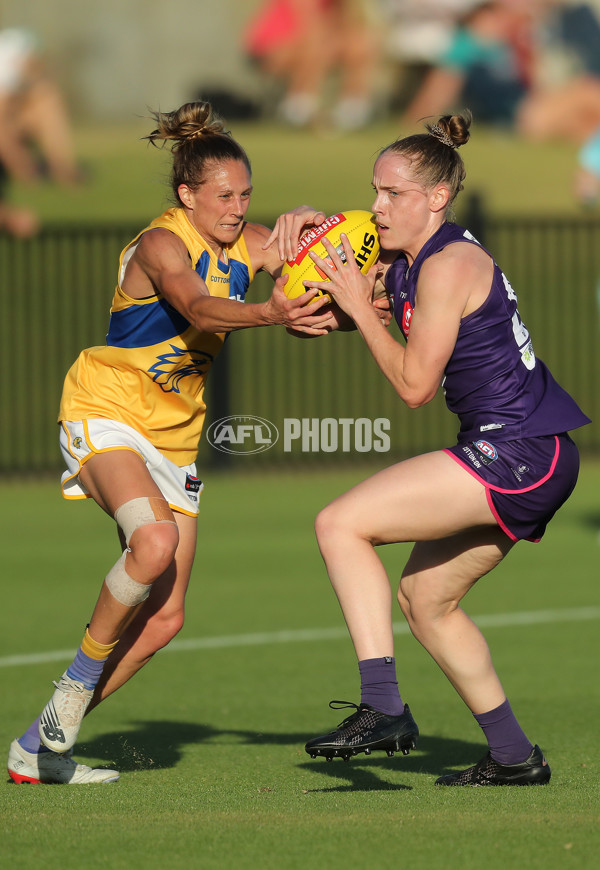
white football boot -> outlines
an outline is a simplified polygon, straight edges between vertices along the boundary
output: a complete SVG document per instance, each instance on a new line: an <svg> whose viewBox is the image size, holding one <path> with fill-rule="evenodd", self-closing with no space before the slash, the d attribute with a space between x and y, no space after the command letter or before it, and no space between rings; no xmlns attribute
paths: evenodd
<svg viewBox="0 0 600 870"><path fill-rule="evenodd" d="M67 676L66 671L58 682L54 682L56 689L52 697L41 714L39 725L39 735L42 742L47 748L59 753L63 753L72 748L76 741L84 715L93 695L93 690L86 689L82 683Z"/></svg>
<svg viewBox="0 0 600 870"><path fill-rule="evenodd" d="M9 776L17 784L27 783L38 784L83 784L116 782L119 778L119 773L115 770L93 768L76 762L71 756L70 750L62 755L54 752L30 753L23 749L16 739L11 743L7 764Z"/></svg>

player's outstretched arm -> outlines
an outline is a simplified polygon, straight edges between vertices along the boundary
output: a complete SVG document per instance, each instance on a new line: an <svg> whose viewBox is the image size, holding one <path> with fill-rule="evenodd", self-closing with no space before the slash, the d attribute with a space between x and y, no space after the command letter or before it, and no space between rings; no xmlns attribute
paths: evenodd
<svg viewBox="0 0 600 870"><path fill-rule="evenodd" d="M141 298L157 291L181 314L200 331L210 333L228 332L251 327L275 325L300 327L307 330L314 329L321 335L331 315L320 311L326 304L326 300L318 298L309 306L303 309L304 305L317 294L313 290L306 299L288 299L279 285L286 279L279 279L269 300L260 303L250 304L235 300L211 296L205 283L191 267L187 250L179 238L165 230L157 229L144 233L128 265L126 279L123 284L124 291L135 298Z"/></svg>
<svg viewBox="0 0 600 870"><path fill-rule="evenodd" d="M279 216L271 233L264 246L266 248L274 242L278 243L277 248L281 260L294 260L297 254L299 238L308 227L317 226L326 220L326 214L307 205L303 205Z"/></svg>

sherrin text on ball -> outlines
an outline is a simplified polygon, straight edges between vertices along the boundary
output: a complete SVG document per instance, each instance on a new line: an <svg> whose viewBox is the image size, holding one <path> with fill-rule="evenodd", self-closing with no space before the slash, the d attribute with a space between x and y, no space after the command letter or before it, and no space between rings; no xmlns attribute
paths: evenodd
<svg viewBox="0 0 600 870"><path fill-rule="evenodd" d="M307 231L299 240L297 257L292 261L286 261L281 274L289 276L284 288L286 295L290 298L295 298L306 292L305 281L318 281L327 280L326 276L318 268L309 255L312 250L325 261L329 258L322 239L327 238L345 262L346 257L341 240L342 232L346 235L354 253L354 258L362 273L366 274L376 261L379 255L380 247L375 219L372 213L364 210L350 210L330 216L320 225ZM320 291L318 295L329 295Z"/></svg>

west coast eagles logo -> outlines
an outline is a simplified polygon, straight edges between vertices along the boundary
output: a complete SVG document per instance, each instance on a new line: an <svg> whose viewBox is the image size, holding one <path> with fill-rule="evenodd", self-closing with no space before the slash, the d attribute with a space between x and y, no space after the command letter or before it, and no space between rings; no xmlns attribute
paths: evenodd
<svg viewBox="0 0 600 870"><path fill-rule="evenodd" d="M180 381L187 377L202 375L207 372L213 360L213 356L202 351L182 349L170 344L171 352L159 355L156 362L148 370L153 377L154 382L158 384L164 392L180 392Z"/></svg>

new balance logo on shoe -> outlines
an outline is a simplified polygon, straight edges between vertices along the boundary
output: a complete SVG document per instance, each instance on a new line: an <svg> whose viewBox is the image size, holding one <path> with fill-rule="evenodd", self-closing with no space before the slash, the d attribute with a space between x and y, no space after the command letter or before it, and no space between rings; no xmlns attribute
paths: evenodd
<svg viewBox="0 0 600 870"><path fill-rule="evenodd" d="M59 742L64 744L66 742L64 732L62 729L42 721L41 726L43 733L47 740L49 740L55 743Z"/></svg>
<svg viewBox="0 0 600 870"><path fill-rule="evenodd" d="M40 719L40 733L48 740L55 744L57 743L66 744L65 735L63 729L59 727L59 723L53 703L49 702L44 711Z"/></svg>
<svg viewBox="0 0 600 870"><path fill-rule="evenodd" d="M52 697L42 712L39 724L39 732L41 741L47 748L57 752L62 753L71 748L76 741L82 721L93 694L93 690L86 689L82 682L70 678L66 672L55 685L55 691Z"/></svg>

